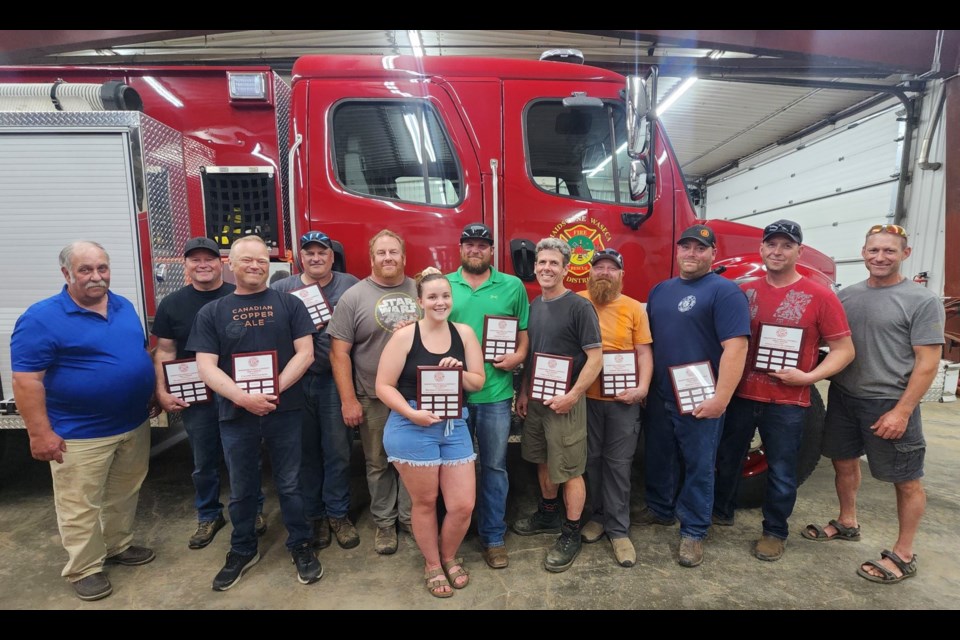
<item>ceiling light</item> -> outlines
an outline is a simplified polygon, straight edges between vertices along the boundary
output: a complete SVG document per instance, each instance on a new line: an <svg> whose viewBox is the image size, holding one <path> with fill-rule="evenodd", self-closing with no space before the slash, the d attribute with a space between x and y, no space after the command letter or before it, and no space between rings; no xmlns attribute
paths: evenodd
<svg viewBox="0 0 960 640"><path fill-rule="evenodd" d="M657 106L656 111L658 117L662 116L667 110L670 107L697 81L697 76L691 76L684 81L673 91Z"/></svg>

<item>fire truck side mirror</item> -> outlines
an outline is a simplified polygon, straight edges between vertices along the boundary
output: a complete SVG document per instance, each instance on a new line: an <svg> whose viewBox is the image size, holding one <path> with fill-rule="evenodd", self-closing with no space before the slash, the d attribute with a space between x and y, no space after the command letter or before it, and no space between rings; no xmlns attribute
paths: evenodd
<svg viewBox="0 0 960 640"><path fill-rule="evenodd" d="M535 280L534 264L535 262L535 244L529 240L523 239L514 239L510 241L510 251L514 272L520 280L530 282Z"/></svg>
<svg viewBox="0 0 960 640"><path fill-rule="evenodd" d="M632 158L638 158L646 152L648 137L648 113L650 106L646 83L642 76L627 76L626 121L628 148L627 146L628 155Z"/></svg>
<svg viewBox="0 0 960 640"><path fill-rule="evenodd" d="M645 160L633 160L630 162L629 183L629 187L631 199L635 201L642 200L647 191L648 184Z"/></svg>

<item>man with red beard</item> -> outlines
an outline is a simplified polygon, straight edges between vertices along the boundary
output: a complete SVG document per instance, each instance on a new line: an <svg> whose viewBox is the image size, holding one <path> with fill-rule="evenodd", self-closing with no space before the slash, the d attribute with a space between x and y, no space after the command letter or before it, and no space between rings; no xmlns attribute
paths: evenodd
<svg viewBox="0 0 960 640"><path fill-rule="evenodd" d="M330 357L334 379L340 399L343 418L347 427L358 428L366 464L366 475L370 498L370 510L377 528L374 543L375 551L382 555L394 554L398 549L397 519L404 530L410 532L411 504L409 495L388 461L383 445L383 433L390 409L376 397L376 378L381 352L396 329L419 319L415 281L405 275L405 246L401 236L384 228L369 241L372 274L345 291L335 309L327 331L331 338Z"/></svg>
<svg viewBox="0 0 960 640"><path fill-rule="evenodd" d="M581 532L582 540L587 543L597 542L605 533L611 542L617 563L627 568L636 563L636 552L629 538L630 519L629 514L631 469L640 431L640 405L647 397L653 369L652 342L647 315L640 302L622 294L624 270L623 259L619 252L608 248L596 252L593 257L587 290L577 294L591 300L599 318L605 364L609 361L612 370L602 372L587 391L587 499L590 506L586 513L587 522ZM617 357L623 358L625 350L635 354L634 376L612 374Z"/></svg>

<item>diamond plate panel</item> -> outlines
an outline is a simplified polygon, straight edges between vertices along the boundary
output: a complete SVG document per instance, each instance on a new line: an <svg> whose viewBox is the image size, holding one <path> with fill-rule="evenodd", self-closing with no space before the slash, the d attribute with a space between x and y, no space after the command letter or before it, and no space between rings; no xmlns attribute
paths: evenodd
<svg viewBox="0 0 960 640"><path fill-rule="evenodd" d="M280 170L281 202L281 214L283 229L284 250L294 252L296 251L296 245L291 237L291 231L288 188L288 182L289 168L288 164L289 148L289 128L291 101L291 90L289 86L278 74L273 73L275 112L277 121L278 143Z"/></svg>
<svg viewBox="0 0 960 640"><path fill-rule="evenodd" d="M143 169L146 187L146 207L140 209L148 211L149 241L153 261L152 266L154 290L153 308L166 295L185 285L182 261L182 249L190 233L183 137L179 132L147 116L141 116L139 130L143 156Z"/></svg>

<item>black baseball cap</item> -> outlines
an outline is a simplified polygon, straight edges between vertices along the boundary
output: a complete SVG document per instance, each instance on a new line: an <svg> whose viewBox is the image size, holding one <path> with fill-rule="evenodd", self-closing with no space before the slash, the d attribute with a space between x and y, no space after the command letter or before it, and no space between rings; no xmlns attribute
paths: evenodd
<svg viewBox="0 0 960 640"><path fill-rule="evenodd" d="M192 238L187 241L184 248L184 257L188 256L193 251L199 249L203 249L208 251L219 257L220 255L220 250L216 242L209 238L201 236Z"/></svg>
<svg viewBox="0 0 960 640"><path fill-rule="evenodd" d="M623 259L621 254L612 248L608 248L596 251L595 251L591 261L591 265L595 265L599 261L605 259L613 261L617 266L618 268L623 269Z"/></svg>
<svg viewBox="0 0 960 640"><path fill-rule="evenodd" d="M328 249L333 249L332 240L324 233L320 231L311 231L302 235L300 239L300 248L303 249L307 244L314 243L320 244Z"/></svg>
<svg viewBox="0 0 960 640"><path fill-rule="evenodd" d="M763 231L762 241L766 241L770 237L777 234L785 235L789 237L798 244L802 244L803 238L802 231L800 225L793 221L781 219L766 226Z"/></svg>
<svg viewBox="0 0 960 640"><path fill-rule="evenodd" d="M679 245L683 240L690 239L695 240L706 246L716 247L716 239L714 233L710 227L701 224L697 224L688 228L682 233L677 242Z"/></svg>
<svg viewBox="0 0 960 640"><path fill-rule="evenodd" d="M493 238L491 230L487 225L480 223L471 223L465 226L461 234L460 241L461 245L465 240L476 239L480 239L485 240L493 244Z"/></svg>

